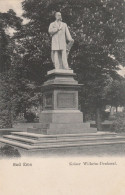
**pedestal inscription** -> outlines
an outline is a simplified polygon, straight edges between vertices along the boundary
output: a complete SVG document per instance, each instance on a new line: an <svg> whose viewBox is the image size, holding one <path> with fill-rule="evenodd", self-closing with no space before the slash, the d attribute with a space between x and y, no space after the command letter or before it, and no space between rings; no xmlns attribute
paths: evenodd
<svg viewBox="0 0 125 195"><path fill-rule="evenodd" d="M57 107L60 108L75 108L76 103L75 100L75 94L73 93L58 93L57 96Z"/></svg>

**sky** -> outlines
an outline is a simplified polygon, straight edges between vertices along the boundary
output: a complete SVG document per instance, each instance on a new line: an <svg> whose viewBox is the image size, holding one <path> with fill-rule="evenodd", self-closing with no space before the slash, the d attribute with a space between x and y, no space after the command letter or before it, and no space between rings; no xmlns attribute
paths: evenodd
<svg viewBox="0 0 125 195"><path fill-rule="evenodd" d="M23 12L22 8L21 3L23 0L0 0L0 12L6 12L10 9L12 9L16 12L17 16L20 16L20 18ZM122 70L118 71L120 75L124 76L125 74L125 67L124 69L121 65L120 67L121 69ZM24 23L26 23L26 21L28 20L24 19Z"/></svg>
<svg viewBox="0 0 125 195"><path fill-rule="evenodd" d="M19 17L20 15L21 17L23 10L22 12L21 2L24 0L0 0L0 12L6 12L10 9L13 9Z"/></svg>

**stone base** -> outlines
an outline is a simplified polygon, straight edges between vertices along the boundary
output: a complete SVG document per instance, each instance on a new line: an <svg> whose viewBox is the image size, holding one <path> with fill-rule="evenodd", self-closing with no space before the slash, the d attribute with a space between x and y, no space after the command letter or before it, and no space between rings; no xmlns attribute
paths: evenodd
<svg viewBox="0 0 125 195"><path fill-rule="evenodd" d="M40 115L40 121L39 125L38 123L33 125L33 128L29 128L28 127L27 132L34 133L45 134L49 135L54 134L75 134L90 133L94 133L98 131L94 128L90 128L90 124L88 123L83 123L83 113L78 110L53 110L51 111L43 111Z"/></svg>
<svg viewBox="0 0 125 195"><path fill-rule="evenodd" d="M94 128L90 128L88 124L84 123L66 123L68 124L60 123L61 124L52 123L44 125L39 123L39 125L34 125L34 128L29 128L28 127L27 132L34 133L50 135L65 134L76 134L91 133L95 133L98 131Z"/></svg>
<svg viewBox="0 0 125 195"><path fill-rule="evenodd" d="M49 75L55 73L59 73L64 74L62 73L67 74L72 74L73 72L73 70L69 69L70 70L60 69L54 69L49 71L48 70L47 75Z"/></svg>
<svg viewBox="0 0 125 195"><path fill-rule="evenodd" d="M39 122L43 124L55 123L59 124L58 123L66 124L64 123L83 123L83 116L82 112L81 112L78 110L51 110L53 111L49 110L51 111L47 110L49 111L43 111L39 116Z"/></svg>

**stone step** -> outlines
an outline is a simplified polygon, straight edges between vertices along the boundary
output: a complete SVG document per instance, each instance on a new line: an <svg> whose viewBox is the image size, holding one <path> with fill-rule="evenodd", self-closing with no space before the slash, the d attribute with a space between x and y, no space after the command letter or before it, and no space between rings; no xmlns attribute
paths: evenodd
<svg viewBox="0 0 125 195"><path fill-rule="evenodd" d="M103 133L105 132L92 133L76 134L66 134L50 135L45 135L32 133L22 132L13 132L10 134L19 136L23 137L22 136L30 139L31 138L36 140L51 139L60 139L64 138L63 139L75 138L79 137L77 138L84 138L88 137L86 138L95 137L100 137L104 136L102 137L114 136L114 137L118 134L114 133Z"/></svg>
<svg viewBox="0 0 125 195"><path fill-rule="evenodd" d="M125 136L123 137L119 136L115 137L100 137L94 138L96 137L92 138L76 138L62 139L64 138L55 140L51 139L41 140L42 141L32 139L28 139L24 137L22 137L15 135L7 135L9 136L4 136L4 138L11 140L15 140L17 142L22 142L27 144L36 145L45 145L58 143L59 144L71 143L88 142L92 142L107 141L114 141L114 140L116 141L125 140Z"/></svg>
<svg viewBox="0 0 125 195"><path fill-rule="evenodd" d="M117 134L116 133L114 134L110 133L104 134L106 133L101 134L103 133L86 133L82 134L76 134L62 135L57 137L58 139L62 139L63 137L63 139L76 138L93 138L104 137L113 136L111 137L116 137Z"/></svg>
<svg viewBox="0 0 125 195"><path fill-rule="evenodd" d="M1 138L0 141L1 142L5 144L6 144L17 147L17 148L21 148L26 150L35 151L48 149L61 148L75 147L94 146L108 145L119 144L125 144L125 141L104 141L98 142L94 143L96 142L78 143L68 143L68 144L66 143L62 145L58 144L54 144L54 145L51 144L47 145L33 146L25 144L19 143L15 141L4 139L6 138Z"/></svg>
<svg viewBox="0 0 125 195"><path fill-rule="evenodd" d="M55 140L53 139L47 138L49 139L43 139L40 141L36 139L28 138L22 136L12 135L6 135L2 137L10 140L14 140L18 142L18 141L21 142L25 142L23 143L34 145L35 144L52 143L56 142L56 138Z"/></svg>
<svg viewBox="0 0 125 195"><path fill-rule="evenodd" d="M50 140L44 141L40 142L42 141L38 141L32 145L43 145L58 144L62 145L66 144L70 144L73 143L71 144L80 143L90 143L88 142L94 143L92 142L96 143L101 141L105 141L109 142L108 141L112 142L117 141L125 141L125 136L124 138L118 137L110 137L106 138L82 138L66 139Z"/></svg>
<svg viewBox="0 0 125 195"><path fill-rule="evenodd" d="M38 134L33 133L23 132L13 132L10 134L15 135L17 135L21 137L26 137L28 139L32 139L37 140L41 139L44 140L52 138L50 139L56 139L56 136L50 135L51 136Z"/></svg>
<svg viewBox="0 0 125 195"><path fill-rule="evenodd" d="M37 140L32 139L28 139L24 137L13 135L6 135L2 137L10 140L13 140L19 142L17 141L28 144L33 144L37 143Z"/></svg>
<svg viewBox="0 0 125 195"><path fill-rule="evenodd" d="M12 146L23 149L28 150L32 149L32 146L22 143L18 142L14 140L8 140L4 138L0 138L0 142L6 144L10 145L11 146Z"/></svg>
<svg viewBox="0 0 125 195"><path fill-rule="evenodd" d="M30 133L42 134L47 135L47 129L36 128L34 127L32 128L27 128L27 132Z"/></svg>
<svg viewBox="0 0 125 195"><path fill-rule="evenodd" d="M71 144L67 143L62 145L57 144L53 145L41 146L34 146L32 147L32 151L35 150L45 149L60 148L64 148L68 147L66 148L71 147L79 147L84 146L82 147L86 146L90 146L105 145L120 144L125 144L125 141L120 141L116 142L114 141L110 142L104 141L106 142L102 142L94 143L96 142L91 143L93 142L85 143L69 143Z"/></svg>

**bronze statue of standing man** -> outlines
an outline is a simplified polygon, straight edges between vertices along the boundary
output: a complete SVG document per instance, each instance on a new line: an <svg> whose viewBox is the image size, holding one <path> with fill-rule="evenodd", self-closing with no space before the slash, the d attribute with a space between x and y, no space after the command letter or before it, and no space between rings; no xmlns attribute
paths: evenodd
<svg viewBox="0 0 125 195"><path fill-rule="evenodd" d="M52 37L51 53L52 61L55 67L55 69L70 69L68 65L67 59L68 57L69 52L74 42L74 41L71 36L68 28L66 23L62 22L62 17L60 12L56 12L55 15L56 21L50 24L49 28L49 32ZM68 41L68 45L67 43Z"/></svg>

